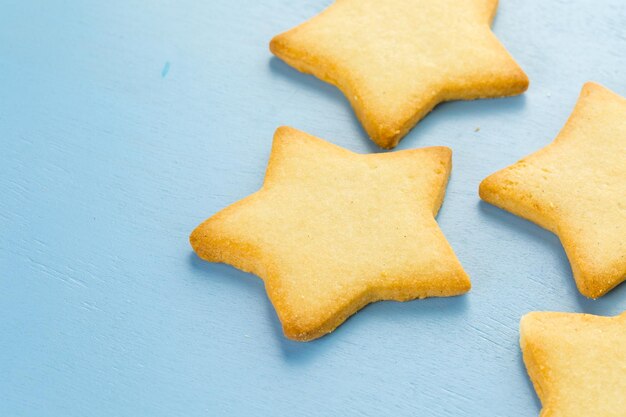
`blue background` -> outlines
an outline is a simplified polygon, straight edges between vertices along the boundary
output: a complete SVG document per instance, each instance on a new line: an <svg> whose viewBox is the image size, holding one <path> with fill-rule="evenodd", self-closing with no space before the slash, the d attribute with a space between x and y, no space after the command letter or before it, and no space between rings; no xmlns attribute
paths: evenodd
<svg viewBox="0 0 626 417"><path fill-rule="evenodd" d="M187 236L199 222L229 204L255 191L261 185L274 130L280 125L290 125L357 152L379 151L365 136L346 100L334 87L297 72L271 56L267 48L271 37L309 18L329 4L328 0L271 1L123 0L0 0L0 416L329 416L537 416L540 406L524 370L518 345L518 322L522 314L534 310L576 311L612 315L626 309L625 284L598 301L587 300L577 292L565 254L555 235L478 200L477 187L482 178L549 143L566 121L584 81L595 80L626 96L626 4L621 0L584 1L502 0L493 30L532 79L529 91L522 96L506 99L448 103L438 107L404 139L398 149L443 145L453 148L454 169L438 222L473 281L473 290L467 296L400 303L382 302L368 306L330 335L308 344L286 341L259 279L224 265L208 264L194 257Z"/></svg>

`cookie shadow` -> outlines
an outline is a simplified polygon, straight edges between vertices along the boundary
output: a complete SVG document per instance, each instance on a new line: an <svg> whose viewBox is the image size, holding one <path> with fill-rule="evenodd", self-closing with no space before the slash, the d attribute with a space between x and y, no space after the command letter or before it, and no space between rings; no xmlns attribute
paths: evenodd
<svg viewBox="0 0 626 417"><path fill-rule="evenodd" d="M400 323L405 319L408 323L423 320L439 319L440 318L450 319L456 316L462 316L469 308L468 296L471 292L463 295L448 297L434 297L403 302L388 300L381 301L367 305L360 311L364 320L368 320L368 316L376 320ZM356 325L360 318L354 320Z"/></svg>
<svg viewBox="0 0 626 417"><path fill-rule="evenodd" d="M325 82L310 74L303 73L288 65L283 61L276 57L271 57L269 61L269 66L272 73L276 74L294 84L298 84L298 87L309 91L313 91L329 99L343 102L349 109L353 113L348 101L340 90L332 84Z"/></svg>
<svg viewBox="0 0 626 417"><path fill-rule="evenodd" d="M512 229L521 234L527 236L543 245L545 249L557 254L559 266L562 271L560 275L563 281L562 285L569 288L571 293L575 294L575 300L582 312L586 313L602 315L610 315L617 314L624 309L626 309L626 285L620 285L602 297L596 300L585 297L577 290L570 263L564 249L558 237L550 231L544 229L537 225L481 200L479 203L479 209L480 213L488 217L493 221ZM622 306L621 310L615 310L615 306L621 302Z"/></svg>
<svg viewBox="0 0 626 417"><path fill-rule="evenodd" d="M239 293L243 294L248 293L248 294L263 300L269 309L270 313L267 318L261 318L259 320L268 319L272 322L273 327L280 326L276 315L266 294L263 281L255 275L239 270L227 264L207 262L199 258L194 252L190 252L188 257L189 263L192 269L200 273L205 277L211 278L216 277L221 280L226 281L233 289L233 293L231 296L236 297Z"/></svg>
<svg viewBox="0 0 626 417"><path fill-rule="evenodd" d="M276 339L283 357L289 362L294 364L305 363L313 359L332 344L333 340L326 337L309 342L298 342L289 340L284 336L281 323L266 293L263 280L252 274L241 271L227 264L206 262L199 257L192 251L188 257L191 268L200 273L205 277L217 277L226 281L233 289L233 296L237 296L238 293L251 295L265 304L266 315L257 319L262 320L268 320L271 327L271 332Z"/></svg>
<svg viewBox="0 0 626 417"><path fill-rule="evenodd" d="M516 96L493 98L484 98L472 100L454 100L441 103L434 109L439 108L442 112L446 112L456 119L475 119L485 115L491 118L500 118L504 115L513 115L517 112L522 111L527 105L527 97L525 93Z"/></svg>
<svg viewBox="0 0 626 417"><path fill-rule="evenodd" d="M354 111L351 105L345 96L338 88L331 84L323 81L312 75L303 73L288 65L277 57L270 57L269 64L270 71L293 84L297 84L298 88L303 88L321 95L325 98L341 104L346 110L346 113L349 114L350 122L357 128L364 143L367 147L368 152L376 153L387 152L388 150L382 149L373 142L363 128Z"/></svg>
<svg viewBox="0 0 626 417"><path fill-rule="evenodd" d="M424 137L441 137L445 138L450 134L442 135L440 130L448 125L452 121L459 122L475 120L474 127L480 129L481 120L500 118L509 115L518 117L520 112L524 110L527 104L526 94L500 98L487 98L472 100L452 100L437 104L430 113L425 116L406 136L399 144L404 144L403 148L410 148L415 146L417 141ZM452 139L441 141L441 145L451 146ZM470 136L477 131L468 131L467 136Z"/></svg>
<svg viewBox="0 0 626 417"><path fill-rule="evenodd" d="M432 298L404 302L388 301L388 300L371 303L362 308L337 327L333 332L309 342L297 342L284 338L279 322L275 327L277 336L284 359L294 365L305 364L315 357L321 355L326 351L333 351L342 344L366 344L372 342L370 338L364 339L363 335L368 327L377 332L382 328L389 332L406 331L406 327L418 325L420 320L429 321L441 319L449 319L455 316L461 316L468 308L467 296ZM375 324L381 322L380 327ZM402 329L398 330L399 325Z"/></svg>
<svg viewBox="0 0 626 417"><path fill-rule="evenodd" d="M305 342L296 341L286 338L283 332L282 326L276 315L272 305L268 302L268 314L273 314L276 319L271 322L274 332L282 357L288 364L298 366L305 365L326 352L333 349L332 347L337 343L337 339L332 338L333 333L311 341Z"/></svg>
<svg viewBox="0 0 626 417"><path fill-rule="evenodd" d="M454 100L440 103L415 126L409 132L401 141L398 149L402 149L414 147L414 141L423 136L434 135L441 124L447 124L452 120L473 119L480 120L481 115L487 115L491 118L499 118L506 114L515 115L525 108L527 99L525 93L517 96L498 98L492 98L472 100ZM318 93L330 100L340 103L345 107L353 125L357 127L368 148L369 152L387 152L371 141L354 112L348 100L338 88L331 84L323 81L312 75L303 73L291 67L275 56L269 59L269 66L272 73L276 74L301 88Z"/></svg>
<svg viewBox="0 0 626 417"><path fill-rule="evenodd" d="M227 280L236 292L247 293L264 300L267 314L258 320L269 320L271 328L281 354L286 363L296 366L303 366L328 353L336 350L339 345L346 343L369 343L370 339L362 340L364 330L370 327L378 329L383 328L387 331L394 332L399 331L396 326L401 326L404 332L407 326L413 326L421 320L430 321L443 319L448 320L461 316L468 308L468 299L466 295L454 297L430 298L405 302L381 301L369 304L349 318L331 333L317 339L307 342L299 342L288 339L284 336L281 324L271 303L266 294L263 281L256 276L238 270L228 265L206 262L198 257L192 252L189 256L189 262L192 268L200 272L205 276L218 276ZM377 322L383 323L376 327Z"/></svg>
<svg viewBox="0 0 626 417"><path fill-rule="evenodd" d="M205 261L199 257L194 252L190 252L188 256L189 264L194 271L201 273L203 277L218 277L225 281L237 291L252 293L256 296L267 298L263 281L254 275L241 271L229 265L221 263L214 263Z"/></svg>
<svg viewBox="0 0 626 417"><path fill-rule="evenodd" d="M478 204L480 213L491 220L514 230L519 233L539 242L544 245L548 249L558 254L559 265L564 269L571 274L571 268L563 247L558 237L551 232L531 222L484 201L480 200Z"/></svg>
<svg viewBox="0 0 626 417"><path fill-rule="evenodd" d="M531 222L513 214L490 204L484 201L480 200L478 204L480 214L499 224L511 229L520 234L526 236L544 246L544 249L556 254L559 267L563 272L562 276L567 277L567 286L575 288L575 283L572 276L572 271L569 261L562 245L558 237L551 232Z"/></svg>
<svg viewBox="0 0 626 417"><path fill-rule="evenodd" d="M577 306L576 312L606 316L612 316L617 315L626 310L626 282L622 283L598 299L587 298L579 292L574 279L570 263L558 237L552 233L528 221L480 200L479 207L480 212L516 231L532 238L545 246L546 250L550 250L558 255L559 264L562 271L559 275L563 281L561 285L565 288L569 287L570 293L574 294L574 301Z"/></svg>

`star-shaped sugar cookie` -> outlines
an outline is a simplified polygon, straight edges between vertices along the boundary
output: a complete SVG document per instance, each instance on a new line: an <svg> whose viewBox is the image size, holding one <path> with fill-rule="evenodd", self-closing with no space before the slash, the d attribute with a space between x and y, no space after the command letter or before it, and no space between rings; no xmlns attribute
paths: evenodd
<svg viewBox="0 0 626 417"><path fill-rule="evenodd" d="M553 143L517 163L490 176L480 184L480 197L486 201L534 222L556 234L560 239L569 258L576 283L581 293L588 297L595 298L601 296L626 279L626 100L598 84L587 83L583 88L577 104L568 121Z"/></svg>
<svg viewBox="0 0 626 417"><path fill-rule="evenodd" d="M603 317L585 314L540 312L533 312L523 317L520 324L521 344L525 365L543 406L541 417L626 417L626 312L616 317Z"/></svg>
<svg viewBox="0 0 626 417"><path fill-rule="evenodd" d="M371 139L383 148L394 148L403 136L438 103L450 100L467 100L520 94L528 88L528 78L492 33L490 25L497 9L497 0L338 0L322 13L301 25L272 39L270 46L272 52L293 67L337 86L347 97Z"/></svg>
<svg viewBox="0 0 626 417"><path fill-rule="evenodd" d="M384 154L356 154L294 129L284 127L277 130L263 186L259 191L219 212L196 228L190 236L191 245L200 257L211 262L224 262L261 277L288 338L303 341L314 339L332 331L348 317L370 302L386 299L402 301L433 296L450 296L465 293L470 289L470 281L434 219L442 203L451 167L451 150L442 146Z"/></svg>

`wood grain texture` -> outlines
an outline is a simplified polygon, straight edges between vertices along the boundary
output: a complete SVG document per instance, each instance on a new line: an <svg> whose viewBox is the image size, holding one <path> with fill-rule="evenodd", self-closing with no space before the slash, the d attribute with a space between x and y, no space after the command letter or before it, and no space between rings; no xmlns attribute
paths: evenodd
<svg viewBox="0 0 626 417"><path fill-rule="evenodd" d="M614 315L626 309L626 286L622 285L598 301L586 300L576 291L565 255L555 235L478 200L477 186L487 175L550 143L564 123L584 82L594 80L625 96L626 5L622 0L578 1L501 0L493 31L529 75L532 87L522 97L441 104L404 139L398 149L443 145L453 148L453 172L438 222L472 280L474 290L464 297L399 303L383 302L367 307L330 336L305 345L285 340L259 280L229 267L204 263L194 256L186 238L197 222L260 188L275 127L288 124L357 152L379 151L365 136L345 99L336 89L271 58L267 45L272 36L298 24L329 5L329 0L148 1L2 0L0 18L0 414L22 416L194 416L217 415L485 416L536 417L540 408L523 366L518 346L519 317L531 310L572 311Z"/></svg>

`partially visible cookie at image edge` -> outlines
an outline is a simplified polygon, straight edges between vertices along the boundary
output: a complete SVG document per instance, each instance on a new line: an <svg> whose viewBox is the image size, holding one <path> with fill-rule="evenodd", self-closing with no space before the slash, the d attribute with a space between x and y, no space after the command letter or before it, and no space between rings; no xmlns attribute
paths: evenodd
<svg viewBox="0 0 626 417"><path fill-rule="evenodd" d="M498 0L337 0L334 4L308 21L271 39L270 49L278 57L300 71L311 74L338 87L346 96L371 139L382 148L393 148L408 131L440 102L452 100L468 100L516 95L526 91L529 79L492 32L490 26L497 9Z"/></svg>
<svg viewBox="0 0 626 417"><path fill-rule="evenodd" d="M569 259L577 286L581 293L587 297L596 298L603 295L626 279L626 99L595 83L586 83L583 88L577 104L569 119L555 140L546 147L485 179L480 185L479 191L481 199L529 220L555 233L560 239Z"/></svg>
<svg viewBox="0 0 626 417"><path fill-rule="evenodd" d="M543 406L541 417L557 416L562 417L623 417L626 413L626 312L616 317L604 317L587 314L548 312L532 312L523 317L520 324L520 343L527 371Z"/></svg>

